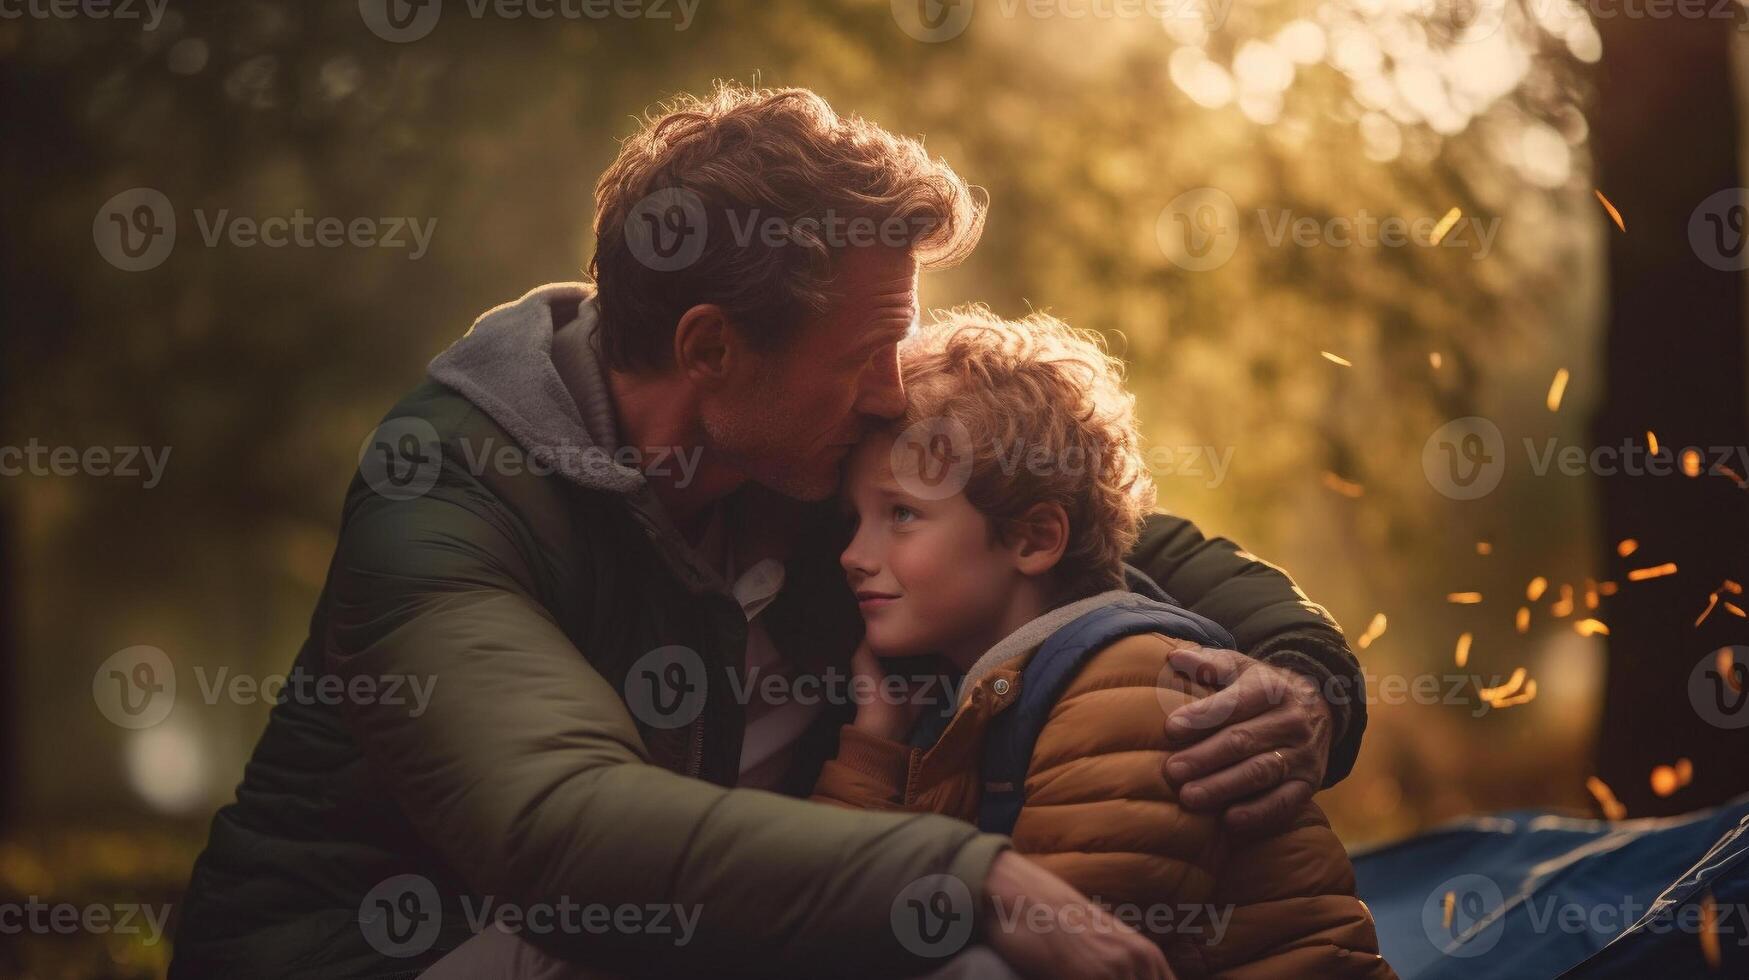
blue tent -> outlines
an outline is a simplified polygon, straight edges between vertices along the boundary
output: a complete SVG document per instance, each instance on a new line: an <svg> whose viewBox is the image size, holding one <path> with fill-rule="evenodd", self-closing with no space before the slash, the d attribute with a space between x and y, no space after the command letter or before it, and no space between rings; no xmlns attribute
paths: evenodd
<svg viewBox="0 0 1749 980"><path fill-rule="evenodd" d="M1517 811L1462 821L1401 842L1354 853L1359 894L1376 917L1382 952L1404 980L1490 980L1494 978L1749 978L1749 794L1721 807L1672 818L1606 822L1533 811ZM1710 969L1705 946L1716 940L1720 969ZM1712 928L1702 926L1704 898L1711 894Z"/></svg>

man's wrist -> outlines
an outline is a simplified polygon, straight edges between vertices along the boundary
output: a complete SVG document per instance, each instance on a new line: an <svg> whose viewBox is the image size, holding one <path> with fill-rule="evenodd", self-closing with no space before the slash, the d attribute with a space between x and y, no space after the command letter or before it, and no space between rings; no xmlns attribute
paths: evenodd
<svg viewBox="0 0 1749 980"><path fill-rule="evenodd" d="M974 919L972 935L987 939L999 917L992 914L993 893L990 884L992 870L1001 855L1012 850L1012 842L1008 837L994 834L979 834L960 849L953 862L949 873L966 883L971 893Z"/></svg>
<svg viewBox="0 0 1749 980"><path fill-rule="evenodd" d="M1331 722L1331 736L1324 779L1318 789L1327 789L1346 777L1352 769L1358 750L1359 735L1365 724L1365 709L1353 678L1332 670L1324 660L1308 651L1317 651L1351 661L1354 657L1340 640L1308 635L1293 635L1266 642L1252 655L1259 661L1306 677L1314 683L1323 702L1328 709Z"/></svg>

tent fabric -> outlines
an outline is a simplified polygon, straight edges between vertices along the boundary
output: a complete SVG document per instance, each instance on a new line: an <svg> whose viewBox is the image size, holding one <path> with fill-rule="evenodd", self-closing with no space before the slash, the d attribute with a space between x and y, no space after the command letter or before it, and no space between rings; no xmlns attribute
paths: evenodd
<svg viewBox="0 0 1749 980"><path fill-rule="evenodd" d="M1516 811L1460 821L1407 840L1353 853L1359 894L1374 914L1382 953L1404 980L1559 978L1749 977L1749 797L1748 793L1720 807L1669 818L1609 822L1540 811ZM1714 913L1711 931L1702 926L1702 903L1710 894ZM1705 945L1716 940L1720 969L1710 968Z"/></svg>

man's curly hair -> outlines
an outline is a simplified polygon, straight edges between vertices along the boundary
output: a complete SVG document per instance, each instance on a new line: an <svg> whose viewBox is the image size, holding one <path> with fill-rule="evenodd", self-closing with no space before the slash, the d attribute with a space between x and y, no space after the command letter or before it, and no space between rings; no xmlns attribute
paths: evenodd
<svg viewBox="0 0 1749 980"><path fill-rule="evenodd" d="M673 330L684 311L698 304L718 304L761 350L780 346L800 322L827 313L834 298L835 259L844 248L876 244L905 249L925 269L951 265L972 251L982 233L986 204L944 161L931 158L919 141L895 135L857 116L840 116L823 98L803 88L764 89L720 82L708 97L681 96L647 117L600 178L595 191L595 252L588 269L598 288L604 361L618 371L661 370L670 364ZM681 268L669 269L642 253L637 235L659 201L663 220L677 200L692 208L687 235L703 235L702 251ZM836 242L820 226L831 221L857 223L874 234ZM785 238L775 244L756 232L775 218Z"/></svg>

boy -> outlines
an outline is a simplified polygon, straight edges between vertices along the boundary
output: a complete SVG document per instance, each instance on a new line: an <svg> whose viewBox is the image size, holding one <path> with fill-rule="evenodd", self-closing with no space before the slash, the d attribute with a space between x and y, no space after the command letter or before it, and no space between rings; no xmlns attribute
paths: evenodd
<svg viewBox="0 0 1749 980"><path fill-rule="evenodd" d="M1348 977L1387 980L1396 976L1379 954L1371 913L1354 895L1353 870L1322 812L1309 803L1287 832L1258 841L1232 840L1216 817L1182 809L1164 771L1169 754L1161 718L1209 692L1168 669L1174 644L1233 645L1221 627L1173 606L1145 578L1135 582L1154 599L1132 593L1122 560L1154 503L1155 489L1142 464L1132 396L1122 386L1121 365L1092 336L1038 313L1014 324L973 307L949 312L905 342L900 352L908 405L904 419L859 445L848 462L842 495L855 530L840 559L866 622L857 673L880 681L879 659L938 655L961 677L946 709L925 714L891 696L865 699L818 782L815 798L852 807L944 813L1010 834L1017 850L1136 924L1161 945L1178 978Z"/></svg>

